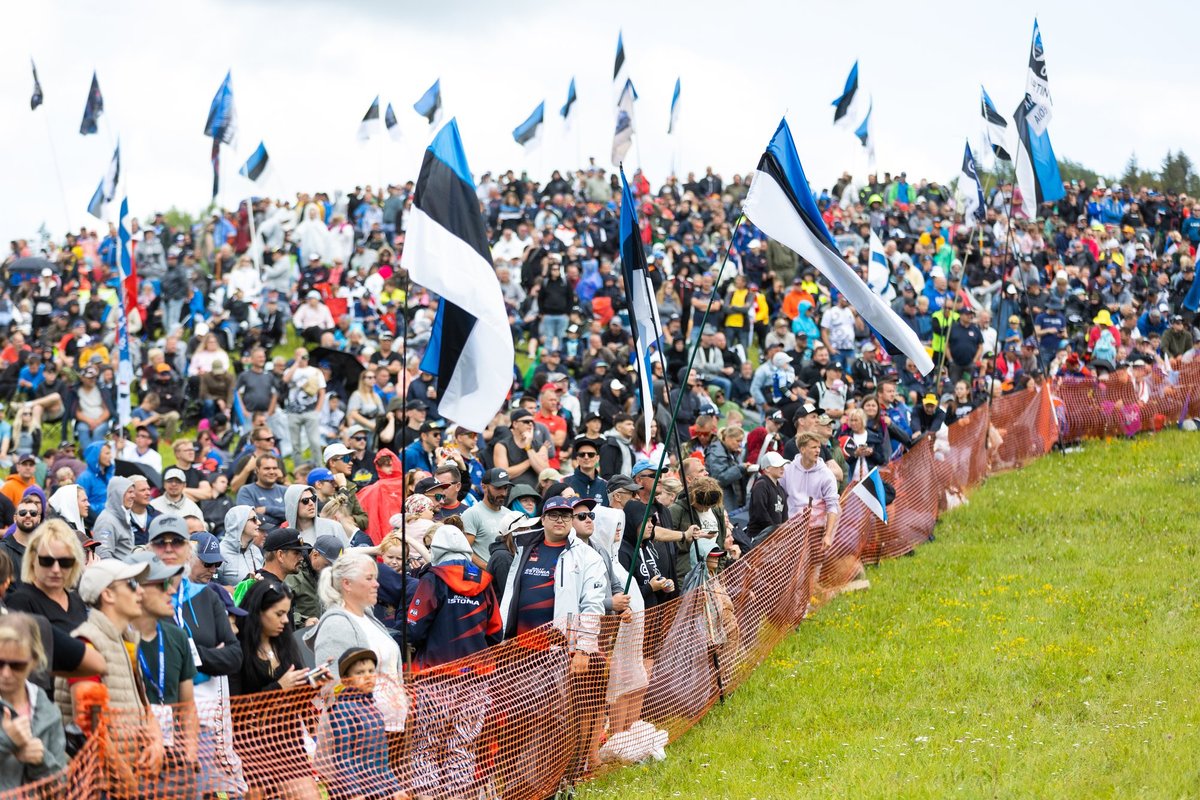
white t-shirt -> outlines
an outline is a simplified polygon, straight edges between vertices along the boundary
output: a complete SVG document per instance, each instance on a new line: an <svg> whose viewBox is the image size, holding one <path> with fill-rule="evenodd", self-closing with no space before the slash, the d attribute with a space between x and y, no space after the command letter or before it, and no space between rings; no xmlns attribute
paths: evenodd
<svg viewBox="0 0 1200 800"><path fill-rule="evenodd" d="M475 536L472 547L474 554L486 562L490 557L490 548L499 536L501 528L510 517L516 512L504 508L494 511L483 502L478 502L463 513L462 517L463 525L467 534Z"/></svg>
<svg viewBox="0 0 1200 800"><path fill-rule="evenodd" d="M828 330L830 343L835 350L849 350L854 348L855 341L854 318L854 310L848 306L844 308L834 305L827 309L822 318L821 327Z"/></svg>

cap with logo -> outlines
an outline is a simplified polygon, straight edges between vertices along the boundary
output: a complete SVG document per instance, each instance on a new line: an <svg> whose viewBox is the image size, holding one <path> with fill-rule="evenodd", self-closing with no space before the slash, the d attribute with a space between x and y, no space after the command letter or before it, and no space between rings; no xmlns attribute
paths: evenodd
<svg viewBox="0 0 1200 800"><path fill-rule="evenodd" d="M333 473L328 469L324 467L319 467L310 471L306 481L309 486L315 486L318 482L325 481L332 481L334 478Z"/></svg>
<svg viewBox="0 0 1200 800"><path fill-rule="evenodd" d="M506 488L512 485L512 481L509 477L507 470L498 467L487 470L482 477L482 485L491 486L498 488Z"/></svg>
<svg viewBox="0 0 1200 800"><path fill-rule="evenodd" d="M575 498L569 498L560 495L547 500L542 510L542 517L544 518L552 512L557 510L571 512L574 507Z"/></svg>
<svg viewBox="0 0 1200 800"><path fill-rule="evenodd" d="M152 542L161 537L168 535L175 535L186 540L188 537L187 524L182 517L171 515L163 515L152 519L148 529L148 541Z"/></svg>
<svg viewBox="0 0 1200 800"><path fill-rule="evenodd" d="M307 551L310 547L305 544L296 530L285 528L279 528L267 534L262 550L264 553L280 551Z"/></svg>
<svg viewBox="0 0 1200 800"><path fill-rule="evenodd" d="M132 554L129 558L132 564L144 564L149 566L145 576L140 580L144 584L153 584L164 583L174 577L183 573L184 565L169 566L156 555L147 551Z"/></svg>
<svg viewBox="0 0 1200 800"><path fill-rule="evenodd" d="M173 467L166 470L163 477L164 481L168 481L175 480L186 483L186 475L181 468Z"/></svg>
<svg viewBox="0 0 1200 800"><path fill-rule="evenodd" d="M333 564L342 553L344 549L341 540L334 536L330 535L323 535L316 538L312 547L312 550L319 553L327 560Z"/></svg>
<svg viewBox="0 0 1200 800"><path fill-rule="evenodd" d="M219 540L212 533L199 532L192 535L191 539L196 545L196 557L203 563L211 565L222 563L224 559L221 553Z"/></svg>

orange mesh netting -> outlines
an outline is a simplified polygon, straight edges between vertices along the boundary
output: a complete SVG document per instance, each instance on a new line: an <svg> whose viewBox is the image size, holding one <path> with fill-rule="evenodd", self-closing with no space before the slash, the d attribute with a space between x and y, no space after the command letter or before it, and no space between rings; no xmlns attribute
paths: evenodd
<svg viewBox="0 0 1200 800"><path fill-rule="evenodd" d="M566 649L532 650L512 640L435 673L411 676L403 686L379 677L372 698L357 687L313 687L229 699L211 686L198 693L198 721L179 708L160 725L174 728L174 743L165 749L158 774L151 776L141 763L152 721L107 713L65 775L4 794L0 798L93 797L103 790L113 797L181 798L220 791L244 795L247 785L270 796L319 797L318 781L330 798L389 797L400 791L446 797L541 798L599 768L648 757L695 724L720 699L737 688L784 636L803 620L814 597L823 598L859 576L862 564L903 555L928 539L939 515L991 472L1019 467L1048 452L1055 442L1149 430L1178 422L1185 404L1200 413L1200 365L1186 365L1178 383L1158 379L1138 388L1124 375L1102 382L1072 378L997 399L933 437L927 437L883 472L896 491L886 526L847 492L836 540L823 549L820 530L810 530L807 512L792 519L702 587L623 622L614 617L569 620L551 639L599 625L599 651L588 658L586 672L572 673ZM381 708L404 725L384 725Z"/></svg>

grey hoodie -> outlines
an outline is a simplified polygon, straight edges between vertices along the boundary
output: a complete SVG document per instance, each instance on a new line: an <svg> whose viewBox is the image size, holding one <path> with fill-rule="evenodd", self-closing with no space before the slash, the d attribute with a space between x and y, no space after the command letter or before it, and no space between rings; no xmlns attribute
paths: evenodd
<svg viewBox="0 0 1200 800"><path fill-rule="evenodd" d="M264 563L264 555L259 547L252 540L243 550L241 538L246 523L254 513L253 507L238 504L227 511L224 520L224 534L219 546L223 561L216 575L218 583L228 586L234 586L251 574L255 573Z"/></svg>
<svg viewBox="0 0 1200 800"><path fill-rule="evenodd" d="M284 499L287 526L292 529L296 529L302 540L310 546L315 544L316 538L323 535L330 535L336 537L342 544L343 548L350 548L350 542L341 524L333 520L317 517L313 521L314 527L304 531L299 530L297 523L297 514L300 497L307 491L313 491L310 487L304 484L293 484L287 488Z"/></svg>
<svg viewBox="0 0 1200 800"><path fill-rule="evenodd" d="M98 558L114 558L125 562L133 552L134 538L129 519L129 511L123 505L124 495L132 483L131 479L121 476L113 476L108 483L105 509L98 517L93 529L93 538L100 543L96 553Z"/></svg>

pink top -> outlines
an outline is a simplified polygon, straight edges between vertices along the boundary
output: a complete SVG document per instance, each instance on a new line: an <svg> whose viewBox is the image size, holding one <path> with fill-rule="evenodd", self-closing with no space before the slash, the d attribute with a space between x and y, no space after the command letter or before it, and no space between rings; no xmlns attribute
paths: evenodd
<svg viewBox="0 0 1200 800"><path fill-rule="evenodd" d="M824 462L818 461L812 468L806 469L801 465L801 459L798 454L785 468L780 483L787 496L789 517L795 516L804 510L812 499L812 514L811 523L812 527L823 526L827 512L841 513L836 479Z"/></svg>

